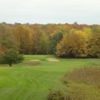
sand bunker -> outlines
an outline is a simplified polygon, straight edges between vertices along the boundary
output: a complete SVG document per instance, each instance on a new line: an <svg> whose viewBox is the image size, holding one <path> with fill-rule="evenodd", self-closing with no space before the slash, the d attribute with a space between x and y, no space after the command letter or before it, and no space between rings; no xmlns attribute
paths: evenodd
<svg viewBox="0 0 100 100"><path fill-rule="evenodd" d="M59 59L55 58L48 58L47 61L52 62L59 62Z"/></svg>

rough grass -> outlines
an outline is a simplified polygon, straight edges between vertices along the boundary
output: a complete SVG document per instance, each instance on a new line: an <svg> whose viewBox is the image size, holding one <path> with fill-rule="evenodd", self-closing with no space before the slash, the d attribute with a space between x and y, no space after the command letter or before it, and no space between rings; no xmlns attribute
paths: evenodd
<svg viewBox="0 0 100 100"><path fill-rule="evenodd" d="M32 65L28 64L24 65L25 64L19 64L15 65L12 67L8 67L8 65L0 65L0 100L46 100L50 89L62 89L62 87L64 87L61 81L61 79L65 74L67 72L74 70L74 69L89 66L96 65L100 65L100 60L98 59L62 59L58 62L48 62L47 60L48 58L52 58L55 56L49 55L35 55L33 56L31 55L25 56L25 61L23 62L29 62L35 59L37 59L41 60L41 63L36 65Z"/></svg>
<svg viewBox="0 0 100 100"><path fill-rule="evenodd" d="M65 89L56 91L51 91L48 96L48 100L100 100L100 68L96 66L94 67L88 67L84 68L76 69L75 70L71 72L66 74L63 79L64 82L66 87Z"/></svg>
<svg viewBox="0 0 100 100"><path fill-rule="evenodd" d="M96 67L90 67L78 69L74 71L72 71L72 72L68 74L68 72L64 77L64 81L66 84L66 81L69 82L83 83L85 84L92 85L99 87L100 87L100 67L94 66Z"/></svg>

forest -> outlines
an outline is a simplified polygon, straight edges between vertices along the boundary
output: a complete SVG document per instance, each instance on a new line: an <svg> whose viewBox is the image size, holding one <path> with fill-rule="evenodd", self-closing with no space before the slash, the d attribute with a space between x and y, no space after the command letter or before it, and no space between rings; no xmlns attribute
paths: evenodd
<svg viewBox="0 0 100 100"><path fill-rule="evenodd" d="M100 25L95 25L77 24L76 22L72 24L65 23L65 24L26 24L15 23L15 24L0 23L0 54L11 48L13 48L17 50L20 54L53 54L59 56L57 57L70 58L99 58L100 56Z"/></svg>

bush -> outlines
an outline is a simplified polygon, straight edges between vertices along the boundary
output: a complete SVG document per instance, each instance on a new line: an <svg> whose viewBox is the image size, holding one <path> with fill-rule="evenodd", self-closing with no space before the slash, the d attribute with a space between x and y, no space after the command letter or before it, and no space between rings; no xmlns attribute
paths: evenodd
<svg viewBox="0 0 100 100"><path fill-rule="evenodd" d="M49 95L48 96L48 100L65 100L64 94L60 91L51 91Z"/></svg>

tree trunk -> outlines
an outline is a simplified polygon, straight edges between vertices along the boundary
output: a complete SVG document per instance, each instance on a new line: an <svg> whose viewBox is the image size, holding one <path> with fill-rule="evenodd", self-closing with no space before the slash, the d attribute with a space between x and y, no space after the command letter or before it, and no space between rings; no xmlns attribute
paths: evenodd
<svg viewBox="0 0 100 100"><path fill-rule="evenodd" d="M12 63L10 63L9 66L12 67Z"/></svg>

